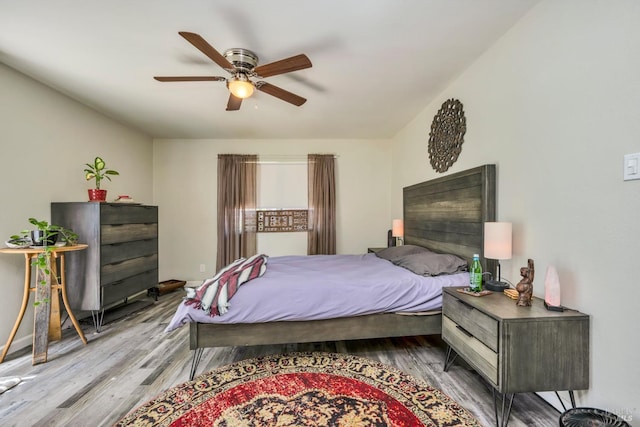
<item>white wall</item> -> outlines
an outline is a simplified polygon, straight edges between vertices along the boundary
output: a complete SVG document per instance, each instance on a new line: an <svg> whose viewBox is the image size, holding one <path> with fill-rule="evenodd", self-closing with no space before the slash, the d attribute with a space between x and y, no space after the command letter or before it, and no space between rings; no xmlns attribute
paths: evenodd
<svg viewBox="0 0 640 427"><path fill-rule="evenodd" d="M217 154L300 155L305 156L309 153L333 153L339 156L336 161L337 197L337 252L342 254L349 253L365 253L369 246L386 246L386 231L392 226L389 211L390 175L389 161L391 148L389 140L156 140L154 144L154 193L159 206L160 226L160 279L200 280L212 276L215 272L217 234L216 230ZM201 273L198 267L205 263L206 271Z"/></svg>
<svg viewBox="0 0 640 427"><path fill-rule="evenodd" d="M12 234L31 227L27 220L31 217L50 221L50 201L87 201L87 188L93 187L84 180L84 164L92 161L98 155L103 157L109 167L120 172L122 176L114 176L112 182L103 181L102 187L108 190L108 199L113 199L119 194L131 194L139 201L149 203L153 202L151 181L152 173L152 142L149 137L129 129L0 63L0 169L3 173L0 188L0 246ZM0 281L2 285L2 299L0 303L0 346L4 344L13 326L21 305L24 276L24 259L22 255L0 254ZM33 326L33 309L29 306L11 350L12 351L29 344Z"/></svg>
<svg viewBox="0 0 640 427"><path fill-rule="evenodd" d="M518 269L533 257L536 266L535 293L542 296L546 267L555 265L559 273L563 295L563 304L591 315L591 383L589 391L577 393L578 404L606 409L638 422L640 418L640 370L637 359L640 348L637 330L640 295L638 277L640 229L640 181L622 181L623 154L640 152L640 26L640 2L633 0L547 0L535 7L495 45L445 90L395 138L393 156L392 215L401 214L401 187L437 176L428 162L427 145L430 124L440 105L448 98L458 98L464 105L467 121L467 131L461 155L449 173L488 163L498 164L498 219L514 223L514 259L503 263L503 274L514 283L520 281Z"/></svg>

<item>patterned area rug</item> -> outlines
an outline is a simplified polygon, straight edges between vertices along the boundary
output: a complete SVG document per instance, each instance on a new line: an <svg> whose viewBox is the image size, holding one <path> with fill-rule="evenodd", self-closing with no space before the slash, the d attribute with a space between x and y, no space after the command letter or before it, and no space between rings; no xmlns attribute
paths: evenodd
<svg viewBox="0 0 640 427"><path fill-rule="evenodd" d="M464 409L438 390L396 369L368 359L342 354L314 352L267 356L238 362L202 375L192 381L174 387L125 416L115 426L171 426L176 427L211 426L220 427L253 426L257 427L324 426L469 426L480 427L479 423Z"/></svg>

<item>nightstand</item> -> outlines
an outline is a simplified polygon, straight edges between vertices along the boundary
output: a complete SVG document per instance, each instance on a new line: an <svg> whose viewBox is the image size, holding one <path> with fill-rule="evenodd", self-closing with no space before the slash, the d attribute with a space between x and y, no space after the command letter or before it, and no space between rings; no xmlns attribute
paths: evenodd
<svg viewBox="0 0 640 427"><path fill-rule="evenodd" d="M445 363L445 372L449 369L458 354L493 387L496 425L507 426L514 393L568 390L573 408L575 403L573 390L587 389L589 385L589 316L573 310L558 312L546 310L541 299L534 297L531 307L518 307L515 301L500 293L477 297L458 292L456 288L443 288L443 315L442 338L449 346ZM496 392L500 394L503 402L500 417L497 409Z"/></svg>

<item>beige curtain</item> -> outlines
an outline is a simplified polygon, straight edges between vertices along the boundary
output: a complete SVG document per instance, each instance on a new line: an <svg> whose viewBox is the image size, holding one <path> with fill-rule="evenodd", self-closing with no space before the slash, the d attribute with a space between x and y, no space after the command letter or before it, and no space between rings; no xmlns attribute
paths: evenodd
<svg viewBox="0 0 640 427"><path fill-rule="evenodd" d="M255 211L256 207L257 155L243 155L221 154L218 158L218 189L217 202L218 220L217 233L218 237L217 248L217 271L240 257L248 257L257 253Z"/></svg>
<svg viewBox="0 0 640 427"><path fill-rule="evenodd" d="M325 254L336 254L336 196L334 155L308 154L308 193L309 215L308 250L308 255Z"/></svg>

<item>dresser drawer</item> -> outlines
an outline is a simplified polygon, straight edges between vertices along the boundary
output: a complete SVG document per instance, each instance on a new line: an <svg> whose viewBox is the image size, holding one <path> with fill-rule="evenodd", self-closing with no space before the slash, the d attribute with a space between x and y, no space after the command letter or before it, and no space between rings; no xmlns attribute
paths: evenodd
<svg viewBox="0 0 640 427"><path fill-rule="evenodd" d="M158 239L149 239L147 240L141 240L110 244L102 245L101 248L101 264L106 265L120 262L129 259L156 254L158 251Z"/></svg>
<svg viewBox="0 0 640 427"><path fill-rule="evenodd" d="M158 285L158 270L150 270L124 279L101 286L102 294L101 296L102 306L106 306L116 302L119 302L134 294Z"/></svg>
<svg viewBox="0 0 640 427"><path fill-rule="evenodd" d="M143 272L157 269L158 265L158 258L157 253L153 255L131 259L122 262L106 265L102 267L101 272L102 278L101 282L103 285L112 283Z"/></svg>
<svg viewBox="0 0 640 427"><path fill-rule="evenodd" d="M101 211L100 224L119 224L142 223L154 223L158 222L158 210L156 206L134 206L122 204L105 204L101 206Z"/></svg>
<svg viewBox="0 0 640 427"><path fill-rule="evenodd" d="M496 386L498 385L498 354L485 345L479 340L464 330L460 329L459 325L446 316L443 316L442 333L443 340L449 344L454 351L481 373Z"/></svg>
<svg viewBox="0 0 640 427"><path fill-rule="evenodd" d="M149 239L158 237L158 227L157 223L151 223L147 224L134 224L112 225L101 225L101 245Z"/></svg>
<svg viewBox="0 0 640 427"><path fill-rule="evenodd" d="M450 318L454 322L463 328L488 347L495 352L498 352L498 341L499 322L495 319L467 304L463 301L447 293L443 293L443 314Z"/></svg>

